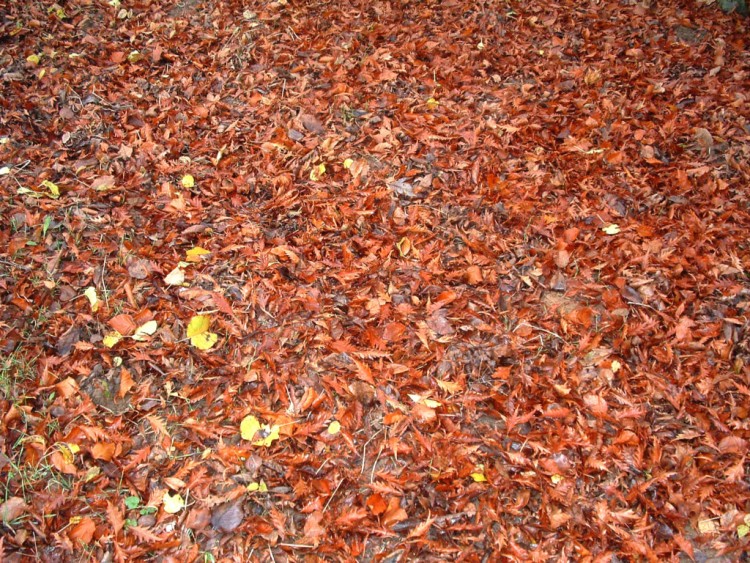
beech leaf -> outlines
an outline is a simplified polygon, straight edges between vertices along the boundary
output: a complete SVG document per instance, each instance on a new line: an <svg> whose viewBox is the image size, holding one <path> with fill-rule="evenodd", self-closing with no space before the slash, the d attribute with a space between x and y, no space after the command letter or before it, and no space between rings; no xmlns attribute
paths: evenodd
<svg viewBox="0 0 750 563"><path fill-rule="evenodd" d="M181 495L177 493L171 494L167 492L164 496L162 500L162 504L164 511L170 514L175 514L181 511L185 506L185 502L181 496Z"/></svg>
<svg viewBox="0 0 750 563"><path fill-rule="evenodd" d="M145 323L136 329L135 333L131 337L132 339L138 341L146 341L151 336L155 333L158 328L158 324L156 320L152 320Z"/></svg>
<svg viewBox="0 0 750 563"><path fill-rule="evenodd" d="M103 339L103 344L108 348L112 348L123 339L123 335L116 331L113 331L106 334Z"/></svg>
<svg viewBox="0 0 750 563"><path fill-rule="evenodd" d="M328 434L332 435L336 435L340 432L341 426L340 422L336 420L333 420L329 425L327 429Z"/></svg>
<svg viewBox="0 0 750 563"><path fill-rule="evenodd" d="M96 289L92 286L90 286L85 290L84 294L89 301L91 308L92 312L96 312L99 308L100 304L100 301L97 295Z"/></svg>

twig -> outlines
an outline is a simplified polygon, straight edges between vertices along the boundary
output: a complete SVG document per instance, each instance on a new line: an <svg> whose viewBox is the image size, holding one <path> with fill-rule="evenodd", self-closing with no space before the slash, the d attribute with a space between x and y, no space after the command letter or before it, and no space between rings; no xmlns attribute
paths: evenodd
<svg viewBox="0 0 750 563"><path fill-rule="evenodd" d="M10 267L14 268L18 268L25 271L30 271L32 268L25 265L19 264L12 262L0 259L0 263L1 263Z"/></svg>
<svg viewBox="0 0 750 563"><path fill-rule="evenodd" d="M382 428L367 440L363 447L362 460L360 475L362 475L364 472L366 461L366 449L369 443L373 440L382 432Z"/></svg>
<svg viewBox="0 0 750 563"><path fill-rule="evenodd" d="M322 511L324 513L327 509L339 488L343 484L344 478L342 477L339 482L339 483L336 487L331 495L328 500Z"/></svg>
<svg viewBox="0 0 750 563"><path fill-rule="evenodd" d="M370 479L371 484L374 480L374 473L376 469L377 464L382 453L385 444L381 444L381 446L372 467Z"/></svg>
<svg viewBox="0 0 750 563"><path fill-rule="evenodd" d="M529 327L535 330L548 334L561 340L565 341L565 339L556 333L535 325L533 325L524 321L520 323L513 329L513 333L519 328L524 325Z"/></svg>

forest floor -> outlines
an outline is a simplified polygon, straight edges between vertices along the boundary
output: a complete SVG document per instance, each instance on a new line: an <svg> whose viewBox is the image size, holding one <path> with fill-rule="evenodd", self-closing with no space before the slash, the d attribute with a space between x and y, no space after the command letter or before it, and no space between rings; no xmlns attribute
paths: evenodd
<svg viewBox="0 0 750 563"><path fill-rule="evenodd" d="M750 550L750 41L748 20L693 1L383 1L74 0L0 4L0 560L189 561L742 561Z"/></svg>

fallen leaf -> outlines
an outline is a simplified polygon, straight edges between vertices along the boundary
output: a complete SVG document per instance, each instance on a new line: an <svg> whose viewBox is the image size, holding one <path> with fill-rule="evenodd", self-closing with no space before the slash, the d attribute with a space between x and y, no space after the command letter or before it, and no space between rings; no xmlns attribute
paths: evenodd
<svg viewBox="0 0 750 563"><path fill-rule="evenodd" d="M310 175L310 180L314 182L318 182L322 178L326 171L326 167L325 164L321 163L312 168Z"/></svg>
<svg viewBox="0 0 750 563"><path fill-rule="evenodd" d="M90 286L85 290L84 294L89 301L92 312L98 311L100 305L100 301L97 295L96 289L92 286Z"/></svg>
<svg viewBox="0 0 750 563"><path fill-rule="evenodd" d="M483 278L481 270L478 266L474 265L468 267L466 271L466 276L467 282L471 285L476 285L482 282Z"/></svg>
<svg viewBox="0 0 750 563"><path fill-rule="evenodd" d="M127 336L133 334L138 327L136 323L130 315L126 314L121 314L111 318L108 322L109 325L122 336Z"/></svg>
<svg viewBox="0 0 750 563"><path fill-rule="evenodd" d="M123 339L123 335L116 331L113 331L106 334L103 338L102 343L108 348L112 348Z"/></svg>
<svg viewBox="0 0 750 563"><path fill-rule="evenodd" d="M131 337L132 339L138 341L144 341L148 340L150 336L154 334L158 328L158 324L156 320L152 320L145 323L136 329L135 333Z"/></svg>
<svg viewBox="0 0 750 563"><path fill-rule="evenodd" d="M186 252L186 262L200 262L201 258L199 257L210 254L211 252L201 247L197 246L190 249Z"/></svg>
<svg viewBox="0 0 750 563"><path fill-rule="evenodd" d="M213 512L211 516L211 524L214 529L225 532L232 532L241 524L244 519L244 513L241 499L218 506Z"/></svg>
<svg viewBox="0 0 750 563"><path fill-rule="evenodd" d="M162 504L164 511L170 514L175 514L181 511L185 506L185 502L179 493L171 494L167 492L163 495Z"/></svg>
<svg viewBox="0 0 750 563"><path fill-rule="evenodd" d="M96 525L92 518L84 517L69 529L68 536L71 541L80 543L86 545L91 543L96 529Z"/></svg>
<svg viewBox="0 0 750 563"><path fill-rule="evenodd" d="M116 186L116 181L114 176L108 175L99 177L92 182L90 186L93 189L97 191L106 191L111 189Z"/></svg>
<svg viewBox="0 0 750 563"><path fill-rule="evenodd" d="M8 497L0 506L0 518L3 523L7 524L19 518L27 512L30 508L21 497Z"/></svg>
<svg viewBox="0 0 750 563"><path fill-rule="evenodd" d="M180 286L184 284L185 278L185 271L179 266L177 266L165 276L164 281L168 285L176 285Z"/></svg>
<svg viewBox="0 0 750 563"><path fill-rule="evenodd" d="M129 276L135 279L142 280L147 278L153 270L154 268L153 264L148 260L144 259L134 259L129 262L127 267Z"/></svg>

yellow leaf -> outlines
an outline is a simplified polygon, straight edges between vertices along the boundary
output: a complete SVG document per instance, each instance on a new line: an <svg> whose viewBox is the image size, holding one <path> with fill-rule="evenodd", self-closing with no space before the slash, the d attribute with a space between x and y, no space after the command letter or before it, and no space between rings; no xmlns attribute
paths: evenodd
<svg viewBox="0 0 750 563"><path fill-rule="evenodd" d="M551 482L556 485L557 484L561 482L564 478L562 475L557 474L553 474L550 479L551 479Z"/></svg>
<svg viewBox="0 0 750 563"><path fill-rule="evenodd" d="M742 524L737 527L737 535L739 539L741 539L748 535L749 532L750 534L750 527L746 524Z"/></svg>
<svg viewBox="0 0 750 563"><path fill-rule="evenodd" d="M243 440L253 441L253 445L269 447L273 441L278 440L280 427L276 425L271 426L267 424L261 425L257 418L252 415L248 415L240 422L240 433Z"/></svg>
<svg viewBox="0 0 750 563"><path fill-rule="evenodd" d="M260 423L256 417L251 415L248 415L241 421L240 426L240 431L242 439L247 440L252 440L257 432L261 428Z"/></svg>
<svg viewBox="0 0 750 563"><path fill-rule="evenodd" d="M190 338L190 341L193 346L203 351L211 349L215 345L218 340L218 334L209 332L205 332L194 336Z"/></svg>
<svg viewBox="0 0 750 563"><path fill-rule="evenodd" d="M605 234L610 235L615 235L619 233L620 233L620 228L618 225L614 224L610 224L605 227L602 227L602 230Z"/></svg>
<svg viewBox="0 0 750 563"><path fill-rule="evenodd" d="M310 175L310 180L316 182L320 180L325 173L326 169L325 164L321 163L316 166L311 170Z"/></svg>
<svg viewBox="0 0 750 563"><path fill-rule="evenodd" d="M186 262L197 262L200 260L200 256L208 254L211 252L201 247L194 247L186 252Z"/></svg>
<svg viewBox="0 0 750 563"><path fill-rule="evenodd" d="M163 501L163 507L164 511L170 514L175 514L181 511L185 506L185 502L180 494L176 493L172 495L168 492L164 494Z"/></svg>
<svg viewBox="0 0 750 563"><path fill-rule="evenodd" d="M180 286L184 283L185 277L185 273L179 265L170 272L170 273L165 276L164 281L167 285L176 285Z"/></svg>
<svg viewBox="0 0 750 563"><path fill-rule="evenodd" d="M210 317L205 315L196 315L191 318L188 325L187 330L187 337L190 338L197 335L207 332L210 326Z"/></svg>
<svg viewBox="0 0 750 563"><path fill-rule="evenodd" d="M270 426L268 425L264 425L260 430L260 434L262 438L253 442L253 445L268 447L275 441L279 439L279 433L280 427L277 425Z"/></svg>
<svg viewBox="0 0 750 563"><path fill-rule="evenodd" d="M103 337L103 343L107 348L111 348L115 346L123 337L123 335L116 331L112 331Z"/></svg>
<svg viewBox="0 0 750 563"><path fill-rule="evenodd" d="M62 456L66 463L71 464L74 462L74 455L80 451L78 444L61 442L57 444L60 452Z"/></svg>
<svg viewBox="0 0 750 563"><path fill-rule="evenodd" d="M99 308L100 302L97 295L96 290L93 286L89 286L85 291L84 294L87 298L89 300L92 312L96 312Z"/></svg>
<svg viewBox="0 0 750 563"><path fill-rule="evenodd" d="M442 405L441 404L441 403L435 400L431 399L424 399L421 403L430 408L435 409Z"/></svg>
<svg viewBox="0 0 750 563"><path fill-rule="evenodd" d="M611 362L611 366L610 368L613 373L617 373L621 368L621 363L617 360L615 360Z"/></svg>
<svg viewBox="0 0 750 563"><path fill-rule="evenodd" d="M49 191L49 196L53 198L57 198L60 194L59 187L54 183L47 180L41 181L41 186L47 188Z"/></svg>
<svg viewBox="0 0 750 563"><path fill-rule="evenodd" d="M26 61L34 65L39 64L40 60L40 56L36 54L31 54L33 55L29 55L26 59Z"/></svg>
<svg viewBox="0 0 750 563"><path fill-rule="evenodd" d="M134 50L130 52L127 58L130 63L135 63L142 58L142 56L138 50Z"/></svg>
<svg viewBox="0 0 750 563"><path fill-rule="evenodd" d="M189 189L194 187L195 185L195 181L194 177L190 174L186 174L182 177L181 182L182 186Z"/></svg>
<svg viewBox="0 0 750 563"><path fill-rule="evenodd" d="M267 492L268 490L266 483L262 480L259 482L253 482L247 485L248 492Z"/></svg>
<svg viewBox="0 0 750 563"><path fill-rule="evenodd" d="M54 14L57 18L61 20L67 17L63 8L57 4L54 4L47 9L48 14Z"/></svg>
<svg viewBox="0 0 750 563"><path fill-rule="evenodd" d="M343 165L345 169L349 170L354 162L351 158L348 158L344 160Z"/></svg>
<svg viewBox="0 0 750 563"><path fill-rule="evenodd" d="M145 323L139 327L131 337L133 340L140 341L144 341L154 334L158 328L158 323L154 320Z"/></svg>
<svg viewBox="0 0 750 563"><path fill-rule="evenodd" d="M336 435L340 432L341 426L340 422L336 420L333 420L329 425L327 430L328 434L332 435Z"/></svg>
<svg viewBox="0 0 750 563"><path fill-rule="evenodd" d="M87 471L84 477L84 482L88 482L92 480L98 476L101 472L101 468L98 466L91 466Z"/></svg>
<svg viewBox="0 0 750 563"><path fill-rule="evenodd" d="M484 474L484 465L479 463L476 467L475 472L471 474L472 479L476 482L485 482L488 480Z"/></svg>
<svg viewBox="0 0 750 563"><path fill-rule="evenodd" d="M432 110L433 109L437 108L439 106L439 102L433 98L432 97L427 100L426 104L428 108Z"/></svg>

